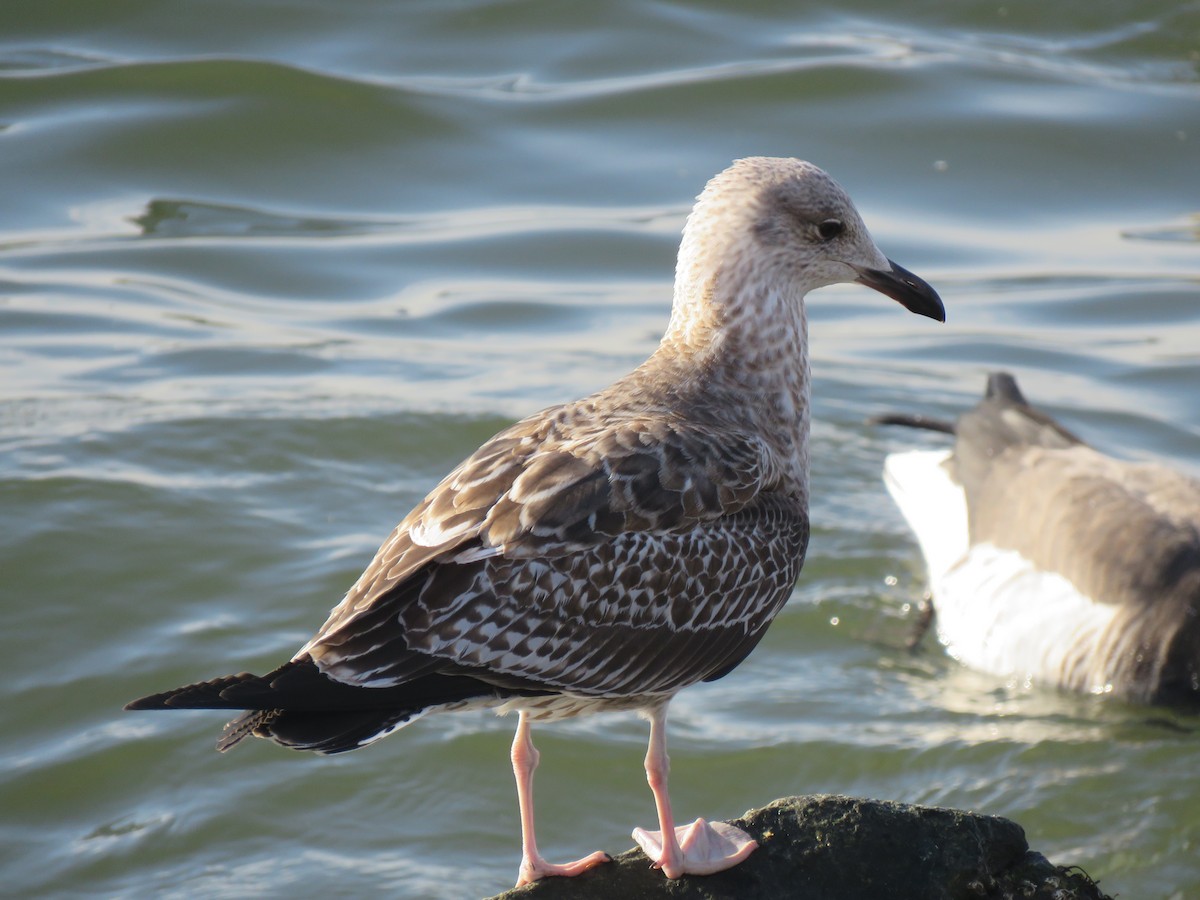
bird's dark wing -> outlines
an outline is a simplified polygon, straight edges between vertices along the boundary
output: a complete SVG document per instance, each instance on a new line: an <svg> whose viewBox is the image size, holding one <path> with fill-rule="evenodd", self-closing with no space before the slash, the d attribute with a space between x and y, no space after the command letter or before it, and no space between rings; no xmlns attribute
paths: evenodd
<svg viewBox="0 0 1200 900"><path fill-rule="evenodd" d="M801 565L808 533L806 516L792 502L773 497L731 515L670 530L625 532L583 548L541 558L496 556L431 564L396 592L382 595L348 627L331 630L308 650L326 673L345 682L386 687L435 671L454 671L501 686L539 686L591 696L666 695L694 682L724 675L749 654L790 594Z"/></svg>
<svg viewBox="0 0 1200 900"><path fill-rule="evenodd" d="M771 492L774 466L760 441L665 419L633 416L599 426L574 422L570 406L523 421L496 436L450 474L397 528L323 628L298 656L310 655L327 674L352 684L394 685L433 671L487 672L500 683L509 677L587 693L623 693L636 683L675 690L670 671L711 674L740 662L791 590L808 535L803 501ZM620 649L662 657L658 663L630 663L624 673L599 665ZM670 653L710 657L692 669L666 664ZM672 647L654 645L671 638Z"/></svg>

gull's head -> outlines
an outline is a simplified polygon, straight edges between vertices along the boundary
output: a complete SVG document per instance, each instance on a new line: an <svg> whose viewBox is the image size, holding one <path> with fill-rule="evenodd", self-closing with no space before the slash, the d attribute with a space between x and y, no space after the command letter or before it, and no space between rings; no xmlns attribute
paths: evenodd
<svg viewBox="0 0 1200 900"><path fill-rule="evenodd" d="M837 283L858 282L886 294L913 312L944 322L944 308L936 292L926 282L892 262L878 249L849 196L826 172L808 162L787 158L752 157L739 160L711 180L698 198L684 230L676 281L708 293L762 288L802 297L807 291Z"/></svg>

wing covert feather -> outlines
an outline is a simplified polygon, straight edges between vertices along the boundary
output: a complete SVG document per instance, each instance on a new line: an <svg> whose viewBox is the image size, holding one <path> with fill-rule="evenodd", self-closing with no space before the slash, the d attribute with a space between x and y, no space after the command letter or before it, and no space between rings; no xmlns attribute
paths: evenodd
<svg viewBox="0 0 1200 900"><path fill-rule="evenodd" d="M356 621L354 630L336 631L309 651L326 673L346 682L387 686L409 679L417 660L471 672L474 677L517 680L588 696L662 695L729 670L751 651L790 594L801 566L808 535L807 518L792 502L773 495L763 504L726 517L659 533L628 532L608 541L551 557L533 559L496 556L465 563L439 562L429 567L419 588L405 589L403 603L380 602Z"/></svg>
<svg viewBox="0 0 1200 900"><path fill-rule="evenodd" d="M609 545L625 534L674 532L735 514L774 486L778 468L761 438L708 429L680 421L630 414L598 424L580 416L591 410L581 401L541 412L500 432L454 469L392 532L372 561L311 642L298 653L319 656L319 647L380 604L390 607L412 593L399 589L429 566L472 565L489 560L521 560L559 557Z"/></svg>

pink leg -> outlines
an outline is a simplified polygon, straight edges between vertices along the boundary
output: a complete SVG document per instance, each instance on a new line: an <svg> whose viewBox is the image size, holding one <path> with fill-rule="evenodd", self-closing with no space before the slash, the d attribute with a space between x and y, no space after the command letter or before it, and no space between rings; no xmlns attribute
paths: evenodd
<svg viewBox="0 0 1200 900"><path fill-rule="evenodd" d="M537 850L534 825L533 790L533 775L541 756L532 741L526 712L521 711L511 753L512 761L516 782L522 829L522 859L516 886L520 887L547 876L574 876L598 864L611 861L607 853L598 851L575 862L564 865L551 864L542 857Z"/></svg>
<svg viewBox="0 0 1200 900"><path fill-rule="evenodd" d="M660 832L650 832L640 828L634 830L633 837L666 876L673 879L685 874L711 874L733 867L748 857L759 845L742 830L721 822L709 823L699 818L690 825L675 828L668 792L669 758L666 751L666 703L649 711L650 736L645 765L648 782L654 796L659 818Z"/></svg>

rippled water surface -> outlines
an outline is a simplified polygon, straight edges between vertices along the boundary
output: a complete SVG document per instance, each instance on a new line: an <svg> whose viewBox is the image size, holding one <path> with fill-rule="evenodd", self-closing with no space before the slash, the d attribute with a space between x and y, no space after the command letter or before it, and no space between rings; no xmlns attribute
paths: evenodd
<svg viewBox="0 0 1200 900"><path fill-rule="evenodd" d="M799 155L826 167L850 190L883 250L942 290L950 321L940 328L861 288L830 288L810 297L815 388L813 546L795 596L754 656L729 678L684 693L673 706L673 791L681 816L731 816L785 794L820 791L964 807L1015 818L1051 859L1080 864L1122 898L1200 897L1200 719L1003 682L961 669L928 640L915 656L904 649L924 586L918 551L878 478L888 450L935 439L868 428L863 419L888 408L948 415L975 400L990 369L1014 370L1028 394L1104 450L1200 471L1200 12L1197 2L781 3L333 2L10 1L0 6L0 633L0 881L12 896L482 896L511 885L520 850L507 752L512 722L481 714L427 720L370 749L333 760L285 752L262 741L224 757L212 751L221 713L122 714L125 700L190 680L275 666L309 636L397 520L455 462L515 417L601 387L650 353L666 320L675 247L686 210L707 178L740 155ZM641 768L645 723L616 714L540 729L539 816L551 858L628 847L630 828L654 819Z"/></svg>

